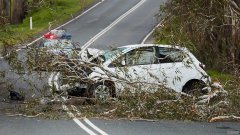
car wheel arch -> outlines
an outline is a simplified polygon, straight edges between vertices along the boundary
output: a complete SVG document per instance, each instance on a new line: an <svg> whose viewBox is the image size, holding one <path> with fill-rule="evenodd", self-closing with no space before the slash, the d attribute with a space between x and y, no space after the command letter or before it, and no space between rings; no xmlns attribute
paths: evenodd
<svg viewBox="0 0 240 135"><path fill-rule="evenodd" d="M203 81L198 79L192 79L188 81L187 81L183 87L182 88L182 92L187 93L188 91L188 89L187 88L192 85L192 84L197 83L201 85L205 85L207 84Z"/></svg>

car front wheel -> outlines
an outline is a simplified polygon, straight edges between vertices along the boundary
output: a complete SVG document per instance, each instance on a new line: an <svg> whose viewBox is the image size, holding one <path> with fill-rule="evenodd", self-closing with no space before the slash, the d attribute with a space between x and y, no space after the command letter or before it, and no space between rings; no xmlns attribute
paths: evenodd
<svg viewBox="0 0 240 135"><path fill-rule="evenodd" d="M101 82L94 84L90 89L90 90L92 97L93 97L101 101L105 101L110 98L114 97L115 95L114 87L112 83L108 83Z"/></svg>

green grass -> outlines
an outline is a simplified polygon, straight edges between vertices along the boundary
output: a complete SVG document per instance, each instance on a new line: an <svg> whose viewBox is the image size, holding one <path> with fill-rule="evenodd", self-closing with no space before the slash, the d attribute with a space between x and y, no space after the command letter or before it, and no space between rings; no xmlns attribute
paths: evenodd
<svg viewBox="0 0 240 135"><path fill-rule="evenodd" d="M7 45L11 45L20 44L28 39L30 39L38 36L37 34L47 29L48 29L49 23L50 22L52 22L53 26L57 26L56 25L61 23L67 19L71 18L75 13L79 11L83 8L90 5L90 4L94 2L94 0L54 0L55 4L54 4L50 6L45 6L35 9L30 13L27 15L22 24L16 25L9 25L4 28L5 29L0 29L0 46ZM29 25L29 21L30 15L33 19L33 28L34 29L30 30Z"/></svg>
<svg viewBox="0 0 240 135"><path fill-rule="evenodd" d="M218 70L207 70L208 75L212 78L212 81L219 81L223 83L224 83L230 80L234 79L234 76L230 74L217 71Z"/></svg>

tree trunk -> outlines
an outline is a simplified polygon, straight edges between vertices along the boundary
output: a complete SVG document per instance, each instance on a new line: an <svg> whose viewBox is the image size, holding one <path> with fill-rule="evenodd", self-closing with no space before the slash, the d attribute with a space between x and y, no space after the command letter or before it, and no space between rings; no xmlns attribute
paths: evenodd
<svg viewBox="0 0 240 135"><path fill-rule="evenodd" d="M11 2L11 11L10 20L11 24L17 24L22 23L26 13L26 8L27 8L26 4L26 0L10 0Z"/></svg>
<svg viewBox="0 0 240 135"><path fill-rule="evenodd" d="M7 23L8 19L8 18L10 15L10 4L9 0L0 0L0 24L4 24Z"/></svg>
<svg viewBox="0 0 240 135"><path fill-rule="evenodd" d="M234 0L232 5L231 11L232 21L232 31L233 47L232 45L233 49L232 51L233 55L233 60L234 64L240 64L239 61L239 51L240 45L239 47L240 33L239 29L240 23L239 15L240 13L240 1L238 0Z"/></svg>

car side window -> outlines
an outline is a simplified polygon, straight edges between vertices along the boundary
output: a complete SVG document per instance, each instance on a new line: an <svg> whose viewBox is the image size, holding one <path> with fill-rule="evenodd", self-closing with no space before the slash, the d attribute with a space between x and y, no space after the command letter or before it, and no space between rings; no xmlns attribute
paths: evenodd
<svg viewBox="0 0 240 135"><path fill-rule="evenodd" d="M145 65L157 63L157 60L155 47L141 47L143 48L138 48L130 51L123 55L119 57L111 63L108 67L120 67L125 66L121 64L124 60L126 66L143 65Z"/></svg>
<svg viewBox="0 0 240 135"><path fill-rule="evenodd" d="M125 54L126 65L131 66L137 65L141 65L154 64L155 63L157 58L156 59L156 54L155 47L145 47L141 48L135 49Z"/></svg>
<svg viewBox="0 0 240 135"><path fill-rule="evenodd" d="M167 63L178 62L182 62L185 57L184 53L181 50L173 48L159 47L159 56L158 60L159 59L158 61L161 63Z"/></svg>

